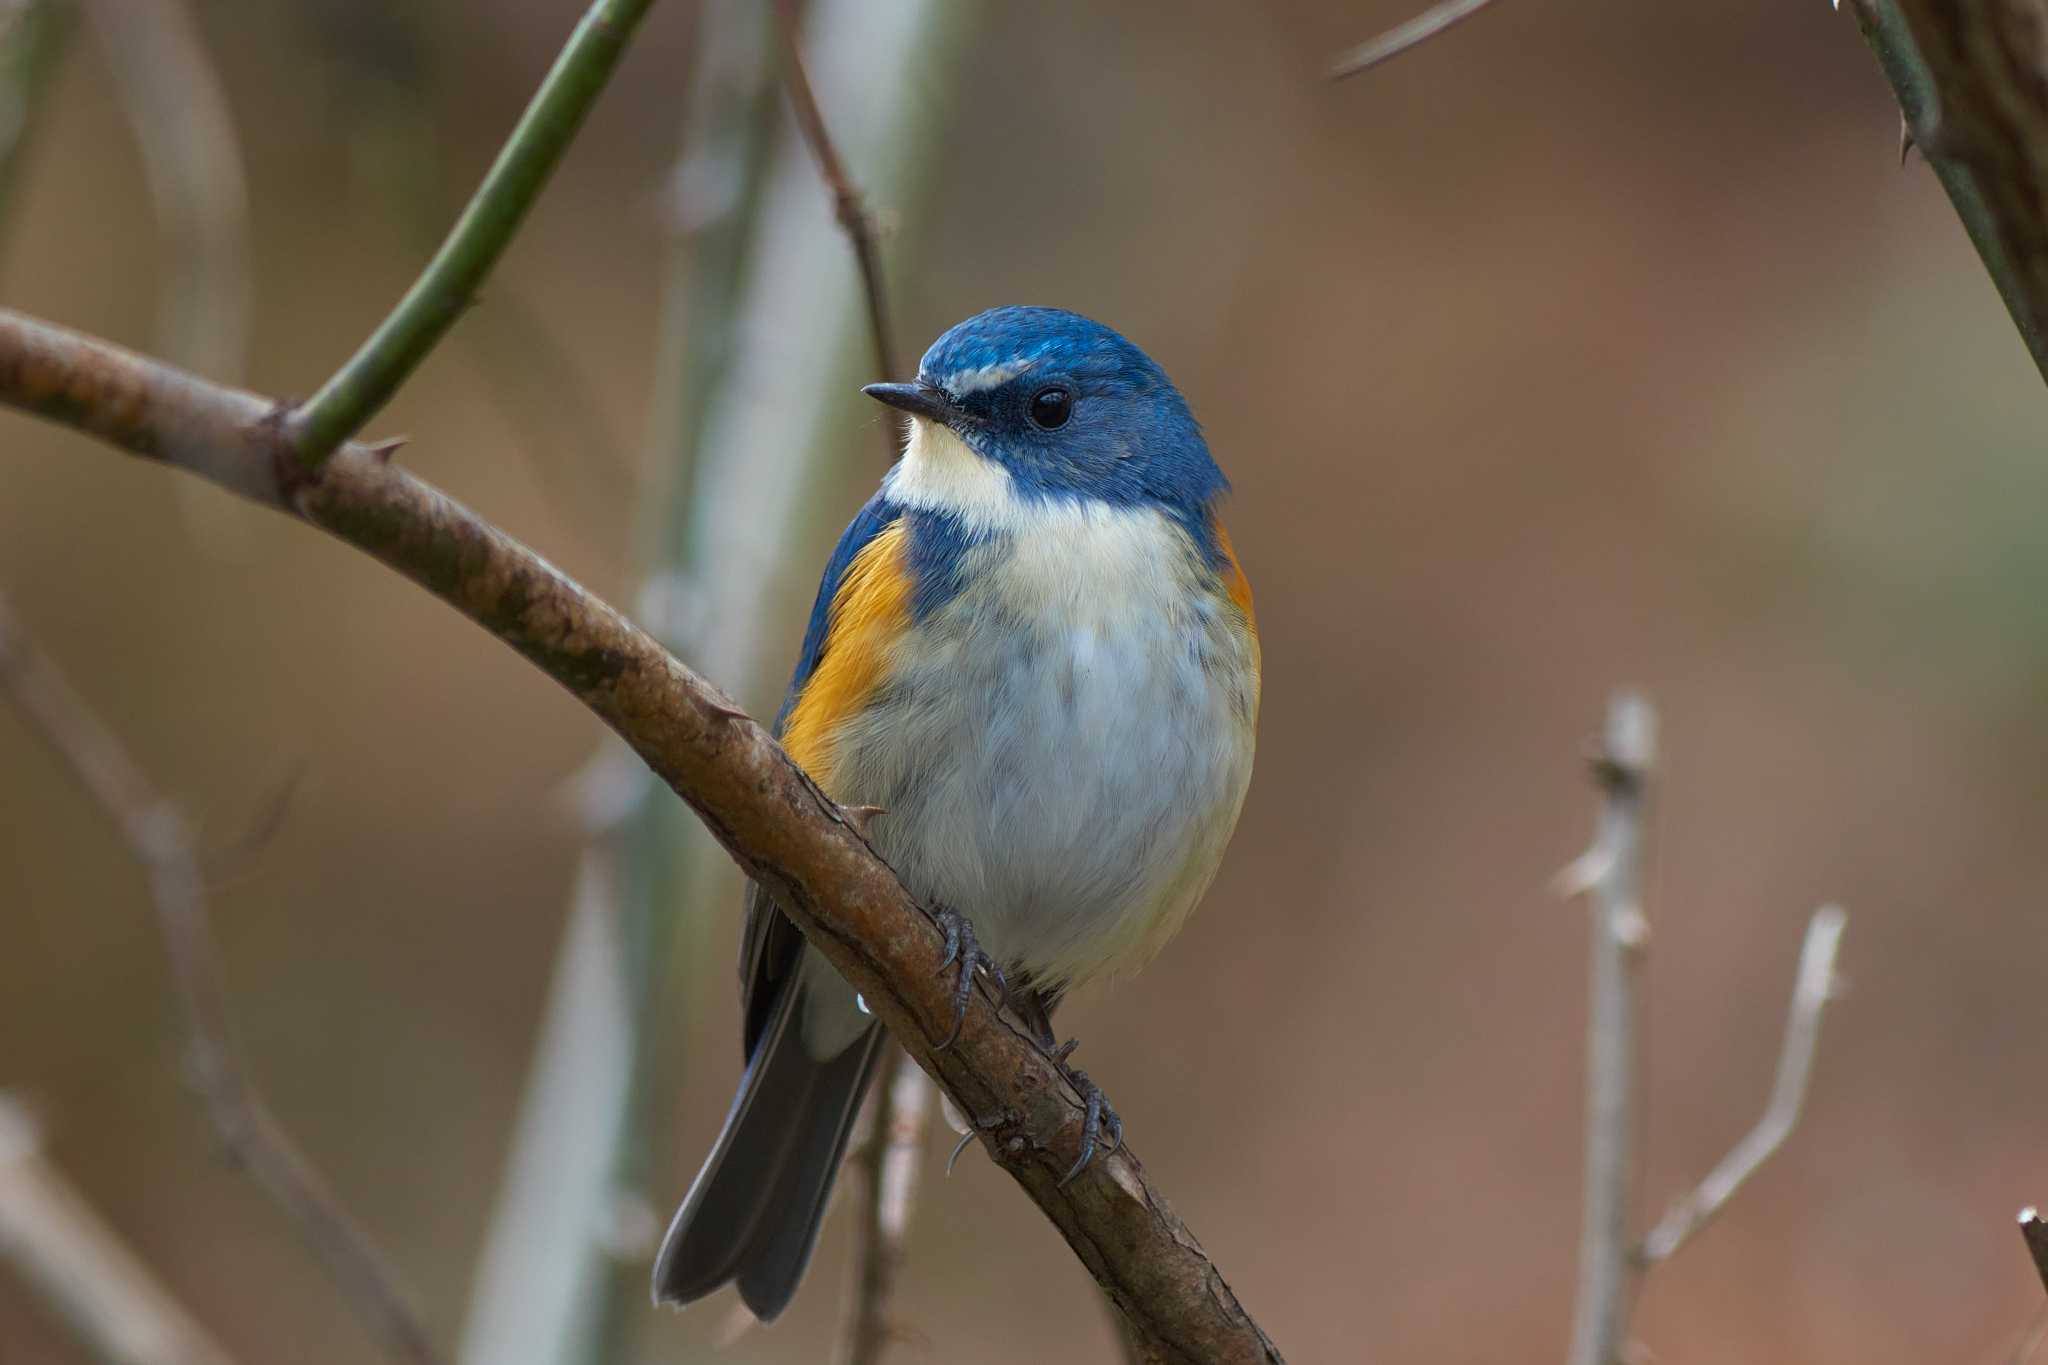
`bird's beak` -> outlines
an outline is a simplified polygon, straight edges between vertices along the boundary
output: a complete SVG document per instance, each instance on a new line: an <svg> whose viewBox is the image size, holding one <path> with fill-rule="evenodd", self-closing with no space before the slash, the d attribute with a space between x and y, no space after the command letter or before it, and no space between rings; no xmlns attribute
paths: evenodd
<svg viewBox="0 0 2048 1365"><path fill-rule="evenodd" d="M953 401L945 390L935 385L919 382L915 383L876 383L865 386L861 392L875 400L908 413L946 424L953 414Z"/></svg>

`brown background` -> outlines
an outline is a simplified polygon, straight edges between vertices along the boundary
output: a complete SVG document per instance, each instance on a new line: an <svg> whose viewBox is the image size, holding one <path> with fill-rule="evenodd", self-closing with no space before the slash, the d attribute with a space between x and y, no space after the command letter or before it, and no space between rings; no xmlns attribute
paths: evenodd
<svg viewBox="0 0 2048 1365"><path fill-rule="evenodd" d="M1894 108L1850 22L1820 1L1508 3L1363 82L1322 81L1332 51L1404 17L1405 2L995 6L959 68L924 73L944 168L896 278L906 346L996 302L1063 303L1112 321L1157 355L1189 394L1238 490L1229 521L1258 593L1267 675L1258 777L1224 873L1185 937L1133 985L1071 1006L1071 1021L1152 1171L1294 1359L1510 1362L1559 1356L1568 1330L1578 1190L1584 920L1544 891L1590 824L1578 757L1613 684L1644 684L1665 713L1668 785L1658 817L1643 1200L1653 1209L1709 1166L1763 1103L1803 918L1823 898L1848 905L1847 994L1829 1018L1808 1121L1734 1209L1650 1282L1637 1328L1661 1361L1981 1361L2024 1325L2042 1297L2009 1220L2048 1188L2043 814L2047 812L2040 383L1924 165L1897 166ZM495 644L361 556L45 428L0 421L0 586L185 807L224 839L296 761L309 780L276 845L216 904L240 1027L275 1104L394 1257L443 1341L456 1334L560 926L577 837L554 795L599 739L594 722ZM55 1157L244 1360L365 1361L375 1352L270 1205L221 1165L178 1081L168 986L134 868L31 736L0 712L0 1083L37 1101ZM304 394L398 295L447 205L397 199L385 101L418 116L447 202L467 191L576 14L572 0L353 5L247 0L204 7L251 165L258 387ZM492 289L540 316L599 405L582 446L506 412L506 315L487 298L378 426L415 437L405 458L608 595L630 589L631 488L602 448L639 461L663 235L656 190L675 149L689 29L681 3L658 12ZM152 343L159 252L136 157L91 41L63 67L5 239L3 301L139 346ZM1079 1268L1009 1185L973 1157L921 1199L904 1295L914 1360L1107 1359L1107 1325ZM715 1128L735 1075L731 899L687 909L713 918L659 1200L679 1194ZM835 1225L790 1317L730 1348L732 1361L816 1361L838 1312L844 1229ZM0 1277L0 1360L72 1361L72 1349L10 1278ZM724 1310L649 1320L640 1359L702 1359ZM872 430L849 426L846 512L873 471Z"/></svg>

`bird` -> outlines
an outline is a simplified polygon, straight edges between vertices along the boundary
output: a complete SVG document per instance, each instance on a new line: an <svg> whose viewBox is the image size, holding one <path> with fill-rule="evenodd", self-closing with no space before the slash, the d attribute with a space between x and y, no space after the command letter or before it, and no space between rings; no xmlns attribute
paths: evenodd
<svg viewBox="0 0 2048 1365"><path fill-rule="evenodd" d="M869 810L862 831L944 930L961 1012L979 972L1054 1055L1089 1105L1079 1172L1101 1138L1120 1143L1122 1122L1051 1034L1051 1012L1071 988L1129 975L1174 937L1209 887L1237 822L1252 773L1262 660L1251 589L1217 510L1229 487L1185 398L1153 359L1110 327L1064 309L1012 306L981 312L944 332L922 357L914 382L871 383L862 392L906 416L903 450L830 554L775 730L790 757L838 804ZM665 1235L652 1276L656 1302L684 1306L732 1282L756 1319L773 1320L795 1296L885 1035L864 1004L757 885L750 887L741 948L744 1075L718 1139Z"/></svg>

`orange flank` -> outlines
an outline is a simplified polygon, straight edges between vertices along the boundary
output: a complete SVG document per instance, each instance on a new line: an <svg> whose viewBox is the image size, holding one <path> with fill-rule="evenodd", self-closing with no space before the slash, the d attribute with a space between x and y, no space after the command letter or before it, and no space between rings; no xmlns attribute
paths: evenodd
<svg viewBox="0 0 2048 1365"><path fill-rule="evenodd" d="M1219 519L1212 517L1212 525L1226 565L1222 575L1224 587L1229 598L1244 614L1248 628L1256 637L1257 629L1251 586L1236 557L1227 531Z"/></svg>
<svg viewBox="0 0 2048 1365"><path fill-rule="evenodd" d="M904 562L907 534L905 521L899 520L884 528L854 556L832 597L824 648L785 723L781 741L789 754L826 792L831 793L838 727L863 707L881 680L889 651L909 624L911 584Z"/></svg>

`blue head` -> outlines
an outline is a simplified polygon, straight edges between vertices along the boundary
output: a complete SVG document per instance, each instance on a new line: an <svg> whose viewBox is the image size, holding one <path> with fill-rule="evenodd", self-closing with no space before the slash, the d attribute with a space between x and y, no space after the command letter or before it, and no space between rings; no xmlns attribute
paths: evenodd
<svg viewBox="0 0 2048 1365"><path fill-rule="evenodd" d="M1156 505L1188 523L1205 523L1208 504L1228 487L1187 404L1161 368L1141 350L1110 328L1068 311L1034 307L1002 307L972 317L944 333L923 356L915 384L871 384L863 392L952 432L972 454L1006 471L1017 494L1027 497L1097 499L1121 506Z"/></svg>

